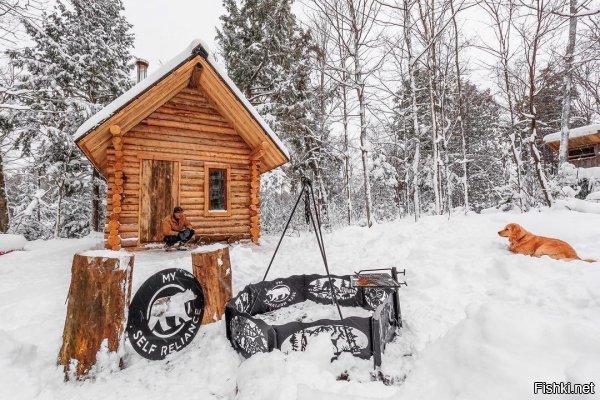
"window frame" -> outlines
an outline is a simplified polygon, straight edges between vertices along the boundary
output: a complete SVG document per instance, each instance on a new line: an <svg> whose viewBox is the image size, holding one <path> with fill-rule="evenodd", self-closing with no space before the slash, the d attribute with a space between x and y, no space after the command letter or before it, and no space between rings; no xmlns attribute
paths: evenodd
<svg viewBox="0 0 600 400"><path fill-rule="evenodd" d="M205 163L204 168L204 217L227 217L232 215L231 202L231 177L230 166L226 164L212 163ZM210 210L210 170L214 170L216 169L226 171L225 177L226 183L225 181L226 210Z"/></svg>
<svg viewBox="0 0 600 400"><path fill-rule="evenodd" d="M593 144L590 145L580 146L572 148L569 148L568 153L568 160L571 161L583 160L592 158L596 157L596 146ZM592 153L583 154L575 155L571 155L571 152L574 151L586 149L590 149L591 147Z"/></svg>

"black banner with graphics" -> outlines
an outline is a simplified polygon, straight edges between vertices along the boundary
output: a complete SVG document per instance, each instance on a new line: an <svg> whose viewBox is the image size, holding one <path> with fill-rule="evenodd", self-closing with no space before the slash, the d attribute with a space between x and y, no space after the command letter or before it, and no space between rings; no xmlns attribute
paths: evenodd
<svg viewBox="0 0 600 400"><path fill-rule="evenodd" d="M127 331L130 342L136 352L147 359L156 360L164 359L168 355L185 347L192 341L197 333L201 323L204 311L204 297L201 285L191 273L182 269L173 268L160 271L145 281L135 294L129 308Z"/></svg>
<svg viewBox="0 0 600 400"><path fill-rule="evenodd" d="M372 288L358 288L350 286L350 276L331 275L331 281L327 276L315 274L311 275L297 275L248 285L226 305L226 326L227 336L234 348L246 358L258 352L267 352L277 348L285 352L305 350L314 337L327 332L331 337L334 355L346 350L362 358L374 357L375 364L380 365L382 353L386 343L392 340L399 325L399 313L395 305L397 300L397 293L394 289ZM264 321L252 316L265 313L308 300L332 307L332 292L334 292L340 306L351 307L361 307L373 311L373 317L349 317L342 320L324 319L311 322L291 322L279 325L271 325Z"/></svg>

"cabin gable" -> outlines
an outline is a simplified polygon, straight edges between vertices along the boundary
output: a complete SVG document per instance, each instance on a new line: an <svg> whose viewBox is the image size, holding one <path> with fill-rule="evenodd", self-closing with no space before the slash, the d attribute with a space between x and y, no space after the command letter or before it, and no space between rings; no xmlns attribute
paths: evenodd
<svg viewBox="0 0 600 400"><path fill-rule="evenodd" d="M260 174L286 163L290 156L282 143L227 76L208 60L208 54L200 42L194 41L188 48L147 78L116 99L82 125L75 134L77 144L107 181L107 223L105 228L106 246L114 250L124 247L135 247L163 239L162 219L171 214L175 205L182 206L196 233L196 239L214 240L251 238L256 244L260 236Z"/></svg>
<svg viewBox="0 0 600 400"><path fill-rule="evenodd" d="M180 97L193 96L195 92L201 92L206 101L221 114L251 148L256 151L261 150L263 154L260 172L266 172L287 162L288 156L281 143L269 132L265 131L265 126L259 121L258 116L232 83L205 58L197 54L193 54L176 68L142 93L132 99L118 110L108 116L99 124L76 140L78 145L101 173L106 177L108 167L106 155L112 139L110 128L117 125L123 135L177 95L179 102L186 102Z"/></svg>

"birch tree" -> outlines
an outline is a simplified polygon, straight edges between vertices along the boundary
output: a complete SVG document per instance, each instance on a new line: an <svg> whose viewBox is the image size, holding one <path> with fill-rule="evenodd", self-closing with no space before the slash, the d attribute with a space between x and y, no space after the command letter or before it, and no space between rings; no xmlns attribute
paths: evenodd
<svg viewBox="0 0 600 400"><path fill-rule="evenodd" d="M536 104L538 62L542 46L546 43L549 38L558 28L556 16L549 12L553 6L552 0L532 0L530 4L525 5L527 9L525 16L521 18L521 22L515 25L517 31L523 47L524 58L527 68L527 77L526 81L527 91L527 112L523 115L530 120L528 142L533 161L536 174L546 205L552 206L553 199L546 173L542 164L541 156L536 143L538 122Z"/></svg>
<svg viewBox="0 0 600 400"><path fill-rule="evenodd" d="M564 60L565 78L563 99L562 104L561 127L561 135L559 151L559 168L568 161L569 126L571 109L571 92L573 80L573 62L576 43L577 21L577 0L570 0L570 9L568 42Z"/></svg>
<svg viewBox="0 0 600 400"><path fill-rule="evenodd" d="M368 96L366 91L370 77L382 66L380 62L369 62L381 42L377 29L377 19L382 6L375 0L322 0L313 2L315 8L328 18L335 30L338 45L343 47L340 54L349 60L345 84L355 92L358 109L360 150L363 172L364 200L367 226L371 227L373 223L371 187L369 173L369 131L367 110Z"/></svg>
<svg viewBox="0 0 600 400"><path fill-rule="evenodd" d="M516 6L512 0L503 3L492 0L487 0L480 3L481 6L491 19L491 24L496 40L495 44L484 44L481 48L498 60L497 68L499 79L499 86L504 95L509 119L508 130L509 146L511 155L515 166L514 173L518 204L521 211L529 210L529 195L524 186L525 168L523 160L523 140L519 132L516 128L517 120L513 85L511 77L511 70L510 65L513 54L511 47L512 27Z"/></svg>
<svg viewBox="0 0 600 400"><path fill-rule="evenodd" d="M466 142L464 123L464 116L462 92L462 85L461 70L459 60L459 33L456 14L454 6L454 0L450 0L450 7L452 15L452 22L454 30L454 55L455 67L458 104L458 115L457 119L461 140L462 159L461 161L463 172L462 182L463 186L463 197L465 212L467 214L470 208L469 199L468 176Z"/></svg>

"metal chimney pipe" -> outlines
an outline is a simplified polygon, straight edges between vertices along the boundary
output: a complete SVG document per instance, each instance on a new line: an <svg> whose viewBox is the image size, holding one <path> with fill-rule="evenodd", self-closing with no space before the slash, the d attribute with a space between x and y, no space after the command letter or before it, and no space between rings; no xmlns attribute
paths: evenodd
<svg viewBox="0 0 600 400"><path fill-rule="evenodd" d="M137 76L137 83L138 83L147 77L147 71L149 64L150 63L146 60L141 58L137 58L136 60Z"/></svg>

